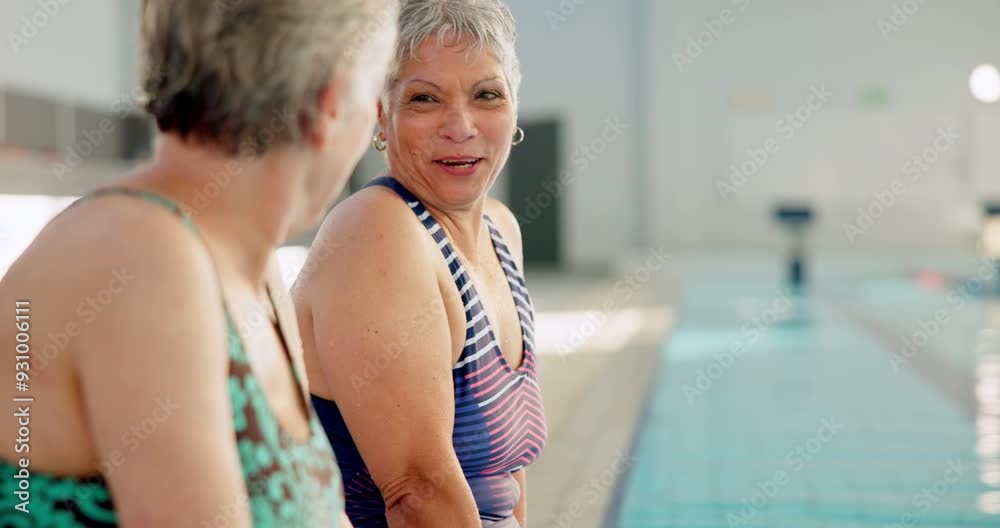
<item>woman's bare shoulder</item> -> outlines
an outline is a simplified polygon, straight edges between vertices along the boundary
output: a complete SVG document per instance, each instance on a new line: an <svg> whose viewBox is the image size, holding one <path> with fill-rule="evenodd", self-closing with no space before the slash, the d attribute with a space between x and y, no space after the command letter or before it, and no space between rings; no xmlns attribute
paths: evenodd
<svg viewBox="0 0 1000 528"><path fill-rule="evenodd" d="M169 291L194 277L210 282L215 278L212 264L199 239L190 232L176 213L130 197L108 196L80 202L63 211L42 230L12 266L10 272L18 274L38 292L58 291L65 295L77 290L84 292L111 279L114 272L127 268L161 275L157 282Z"/></svg>
<svg viewBox="0 0 1000 528"><path fill-rule="evenodd" d="M395 192L383 187L368 187L357 192L335 206L326 217L319 231L317 239L325 239L331 236L340 239L347 238L365 240L380 240L385 237L399 237L404 240L421 226L409 206Z"/></svg>
<svg viewBox="0 0 1000 528"><path fill-rule="evenodd" d="M324 220L314 241L308 258L295 288L297 290L339 275L355 276L372 272L383 275L398 274L410 274L415 270L429 281L434 281L432 245L428 234L410 207L391 190L381 187L369 187L358 192L336 205Z"/></svg>

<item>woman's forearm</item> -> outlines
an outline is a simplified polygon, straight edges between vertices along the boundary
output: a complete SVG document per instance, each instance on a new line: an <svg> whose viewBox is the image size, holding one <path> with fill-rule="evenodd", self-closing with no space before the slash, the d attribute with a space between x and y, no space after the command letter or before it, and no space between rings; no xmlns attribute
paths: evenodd
<svg viewBox="0 0 1000 528"><path fill-rule="evenodd" d="M527 512L527 495L526 474L526 470L523 468L514 472L512 475L518 483L520 488L520 497L517 504L515 505L513 515L518 522L521 528L526 528L527 526L526 518Z"/></svg>

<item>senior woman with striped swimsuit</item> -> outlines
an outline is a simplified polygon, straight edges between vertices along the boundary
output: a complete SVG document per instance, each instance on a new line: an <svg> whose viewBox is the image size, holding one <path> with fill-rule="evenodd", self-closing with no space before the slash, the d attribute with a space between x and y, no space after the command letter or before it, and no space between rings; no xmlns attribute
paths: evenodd
<svg viewBox="0 0 1000 528"><path fill-rule="evenodd" d="M499 0L413 0L401 2L399 45L379 107L379 129L372 143L387 156L389 173L333 209L318 237L339 250L335 259L312 254L305 267L312 269L294 289L313 401L333 446L344 477L347 511L356 527L526 527L526 467L536 459L545 445L546 429L533 352L534 314L522 272L521 241L517 221L505 206L487 196L512 148L524 135L516 125L519 66L514 52L515 30L511 14Z"/></svg>

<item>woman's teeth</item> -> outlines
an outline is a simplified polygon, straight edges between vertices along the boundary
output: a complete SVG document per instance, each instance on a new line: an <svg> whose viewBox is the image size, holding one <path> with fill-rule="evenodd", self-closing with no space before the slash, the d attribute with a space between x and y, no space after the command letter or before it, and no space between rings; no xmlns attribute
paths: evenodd
<svg viewBox="0 0 1000 528"><path fill-rule="evenodd" d="M473 165L479 161L472 159L474 160L452 161L442 161L441 163L451 167L468 167Z"/></svg>

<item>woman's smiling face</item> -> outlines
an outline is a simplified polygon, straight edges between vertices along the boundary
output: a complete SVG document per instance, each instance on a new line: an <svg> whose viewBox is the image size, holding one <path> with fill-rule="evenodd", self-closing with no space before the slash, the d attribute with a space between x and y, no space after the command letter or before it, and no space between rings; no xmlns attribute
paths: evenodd
<svg viewBox="0 0 1000 528"><path fill-rule="evenodd" d="M464 208L485 196L508 158L516 124L515 108L501 62L488 52L470 48L470 41L465 37L443 45L435 38L428 38L415 51L416 59L410 58L401 64L397 83L393 88L386 108L380 114L380 126L386 137L389 166L394 176L419 187L434 195L425 197L440 207Z"/></svg>

